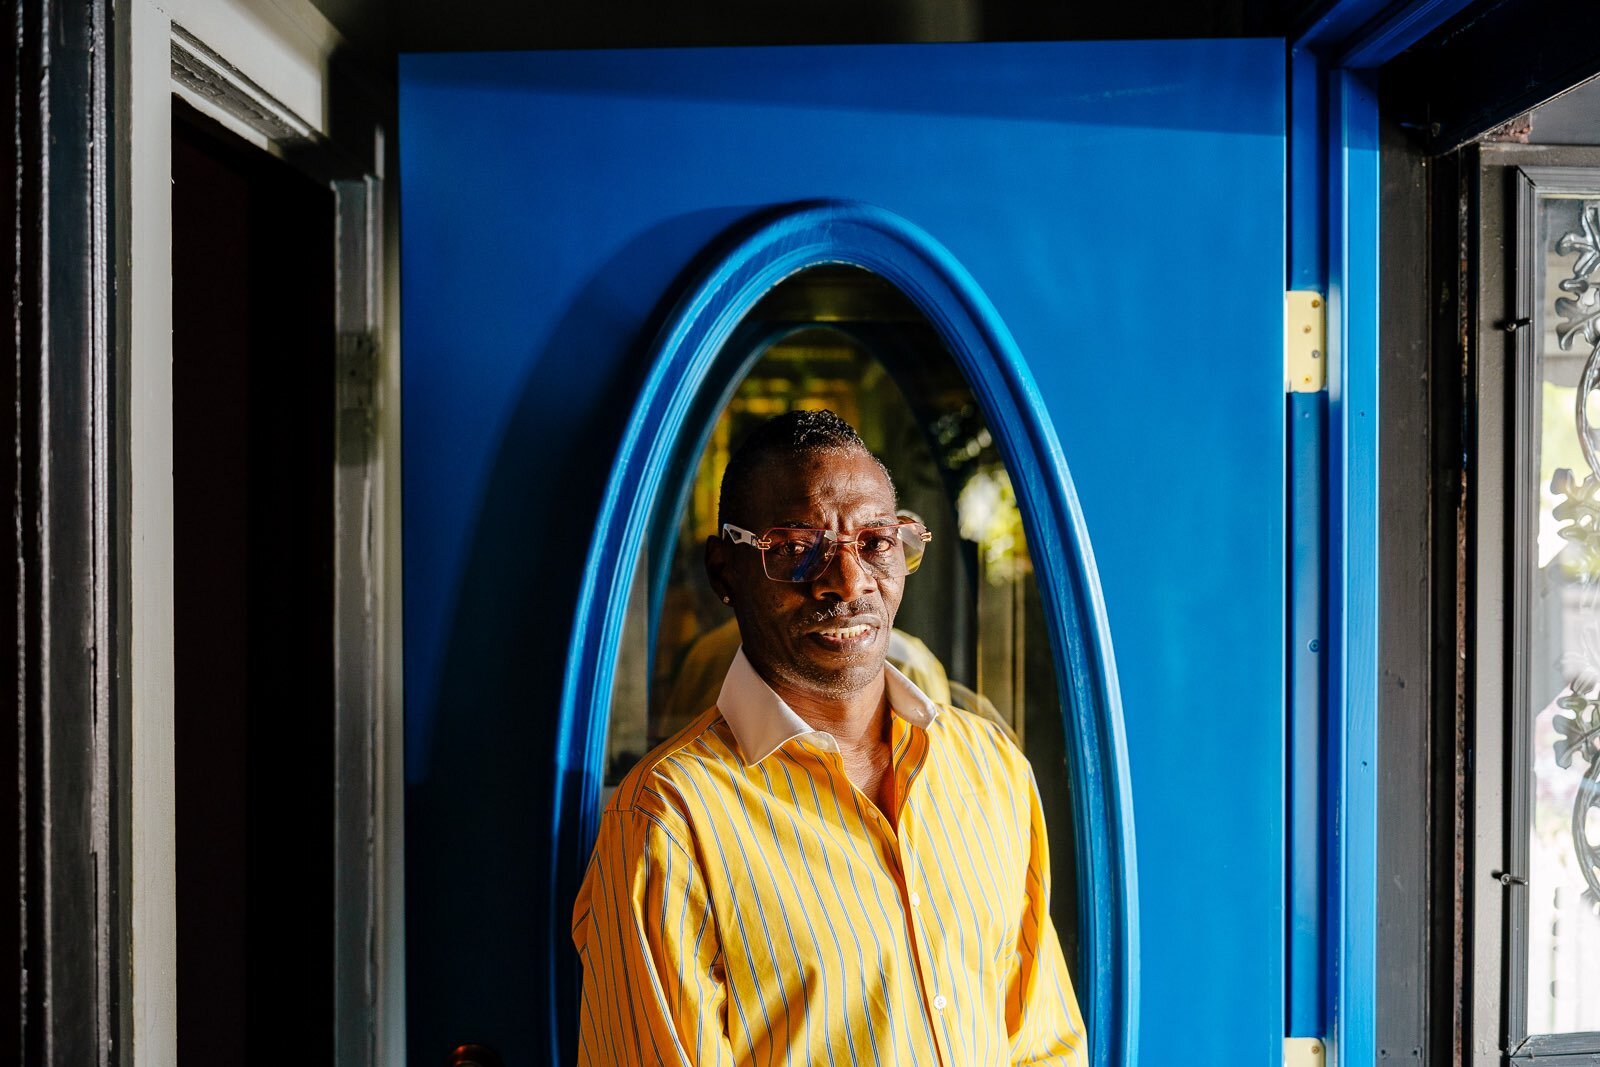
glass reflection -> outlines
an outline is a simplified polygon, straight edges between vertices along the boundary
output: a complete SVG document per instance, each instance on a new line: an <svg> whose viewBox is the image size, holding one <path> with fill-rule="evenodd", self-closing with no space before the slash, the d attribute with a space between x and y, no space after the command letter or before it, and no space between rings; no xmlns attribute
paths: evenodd
<svg viewBox="0 0 1600 1067"><path fill-rule="evenodd" d="M703 572L704 541L715 534L719 485L728 456L748 432L772 416L796 408L831 408L854 426L893 475L902 511L924 523L935 535L914 580L909 580L891 639L890 659L932 698L996 721L1023 746L1036 772L1051 834L1052 912L1069 967L1077 963L1076 862L1062 713L1045 618L1013 484L973 393L932 327L894 287L863 270L829 267L806 271L780 284L750 313L729 345L729 364L750 366L712 422L700 452L685 456L674 524L660 523L638 565L614 685L606 787L612 787L640 757L713 704L740 640L732 614L713 594ZM664 572L653 597L651 575Z"/></svg>
<svg viewBox="0 0 1600 1067"><path fill-rule="evenodd" d="M1600 1030L1600 765L1600 498L1592 427L1600 423L1600 405L1593 392L1600 366L1600 291L1595 288L1600 260L1600 200L1545 194L1536 202L1539 246L1535 389L1525 484L1531 484L1538 498L1521 503L1534 515L1531 541L1521 552L1528 569L1528 654L1521 666L1531 727L1532 789L1529 832L1528 1031L1534 1034Z"/></svg>

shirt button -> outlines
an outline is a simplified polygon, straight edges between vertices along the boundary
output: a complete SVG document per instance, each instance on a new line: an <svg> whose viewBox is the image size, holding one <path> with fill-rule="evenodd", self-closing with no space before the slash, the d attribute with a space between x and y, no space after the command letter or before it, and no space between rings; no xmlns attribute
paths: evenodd
<svg viewBox="0 0 1600 1067"><path fill-rule="evenodd" d="M939 1012L943 1012L947 1006L948 1002L945 996L941 995L936 995L932 1003L935 1010Z"/></svg>
<svg viewBox="0 0 1600 1067"><path fill-rule="evenodd" d="M909 895L909 902L912 908L916 908L920 906L920 896L913 890Z"/></svg>

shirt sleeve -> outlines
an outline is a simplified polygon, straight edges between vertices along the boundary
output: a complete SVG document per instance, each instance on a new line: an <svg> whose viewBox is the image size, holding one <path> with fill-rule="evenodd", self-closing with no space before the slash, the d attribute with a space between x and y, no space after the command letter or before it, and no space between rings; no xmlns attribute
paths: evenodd
<svg viewBox="0 0 1600 1067"><path fill-rule="evenodd" d="M1029 804L1030 841L1021 921L1017 939L1016 964L1007 986L1006 1018L1012 1045L1012 1060L1015 1065L1053 1065L1089 1067L1089 1048L1085 1028L1058 938L1049 911L1050 889L1050 862L1042 806L1032 771L1026 773Z"/></svg>
<svg viewBox="0 0 1600 1067"><path fill-rule="evenodd" d="M574 909L573 938L584 969L580 1016L578 1065L709 1067L734 1063L726 1037L726 997L719 943L705 885L692 855L653 816L636 810L611 810L603 814L599 838Z"/></svg>

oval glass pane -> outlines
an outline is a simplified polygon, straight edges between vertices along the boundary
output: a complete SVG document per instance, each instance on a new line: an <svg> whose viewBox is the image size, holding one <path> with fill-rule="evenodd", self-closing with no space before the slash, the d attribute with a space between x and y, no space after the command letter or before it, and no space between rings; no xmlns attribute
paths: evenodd
<svg viewBox="0 0 1600 1067"><path fill-rule="evenodd" d="M893 285L861 269L831 266L808 269L778 284L745 318L723 352L722 366L740 369L726 398L704 406L704 442L684 448L676 485L664 486L661 508L637 565L613 685L605 783L609 791L638 759L713 704L739 641L732 613L710 589L703 568L705 538L715 535L719 485L729 455L754 428L773 415L797 408L830 408L851 423L892 472L900 508L922 520L935 535L919 570L908 578L891 639L890 659L935 700L995 721L1020 744L1035 768L1050 836L1053 918L1076 983L1078 979L1078 871L1065 724L1047 620L1013 483L975 394L932 326Z"/></svg>

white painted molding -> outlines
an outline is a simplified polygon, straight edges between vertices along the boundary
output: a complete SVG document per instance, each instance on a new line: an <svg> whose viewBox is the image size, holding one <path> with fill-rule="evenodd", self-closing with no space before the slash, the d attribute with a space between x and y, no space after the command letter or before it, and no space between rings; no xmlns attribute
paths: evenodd
<svg viewBox="0 0 1600 1067"><path fill-rule="evenodd" d="M171 127L170 18L151 0L129 0L127 85L129 104L128 158L129 254L129 370L130 644L131 880L132 1062L135 1067L168 1067L177 1062L176 911L174 752L174 514L171 347Z"/></svg>
<svg viewBox="0 0 1600 1067"><path fill-rule="evenodd" d="M331 57L345 42L329 21L307 0L154 0L164 13L192 39L201 43L211 54L223 58L231 71L318 135L328 135L327 69Z"/></svg>
<svg viewBox="0 0 1600 1067"><path fill-rule="evenodd" d="M399 239L399 205L393 187L386 185L382 216L384 264L379 305L382 309L376 437L376 473L373 512L380 526L375 534L374 564L378 575L379 645L378 652L379 748L378 845L377 972L379 987L374 1001L379 1019L376 1062L383 1067L404 1067L406 1060L406 1023L404 853L404 748L401 469L401 360ZM379 151L380 167L386 153Z"/></svg>
<svg viewBox="0 0 1600 1067"><path fill-rule="evenodd" d="M224 58L175 22L171 27L171 77L176 91L197 107L254 142L277 147L313 140L317 133L311 125Z"/></svg>
<svg viewBox="0 0 1600 1067"><path fill-rule="evenodd" d="M176 906L174 756L174 553L173 482L171 130L173 97L178 95L254 145L273 151L328 139L329 61L345 42L308 0L119 0L118 39L127 104L125 181L128 217L129 445L131 691L131 885L133 1034L128 1061L135 1067L168 1067L177 1061ZM380 525L373 551L379 631L374 758L378 778L375 858L378 898L372 1002L377 1012L374 1063L398 1067L405 1062L401 706L400 702L398 277L393 199L385 197L380 343L373 515ZM373 163L381 178L381 136Z"/></svg>

